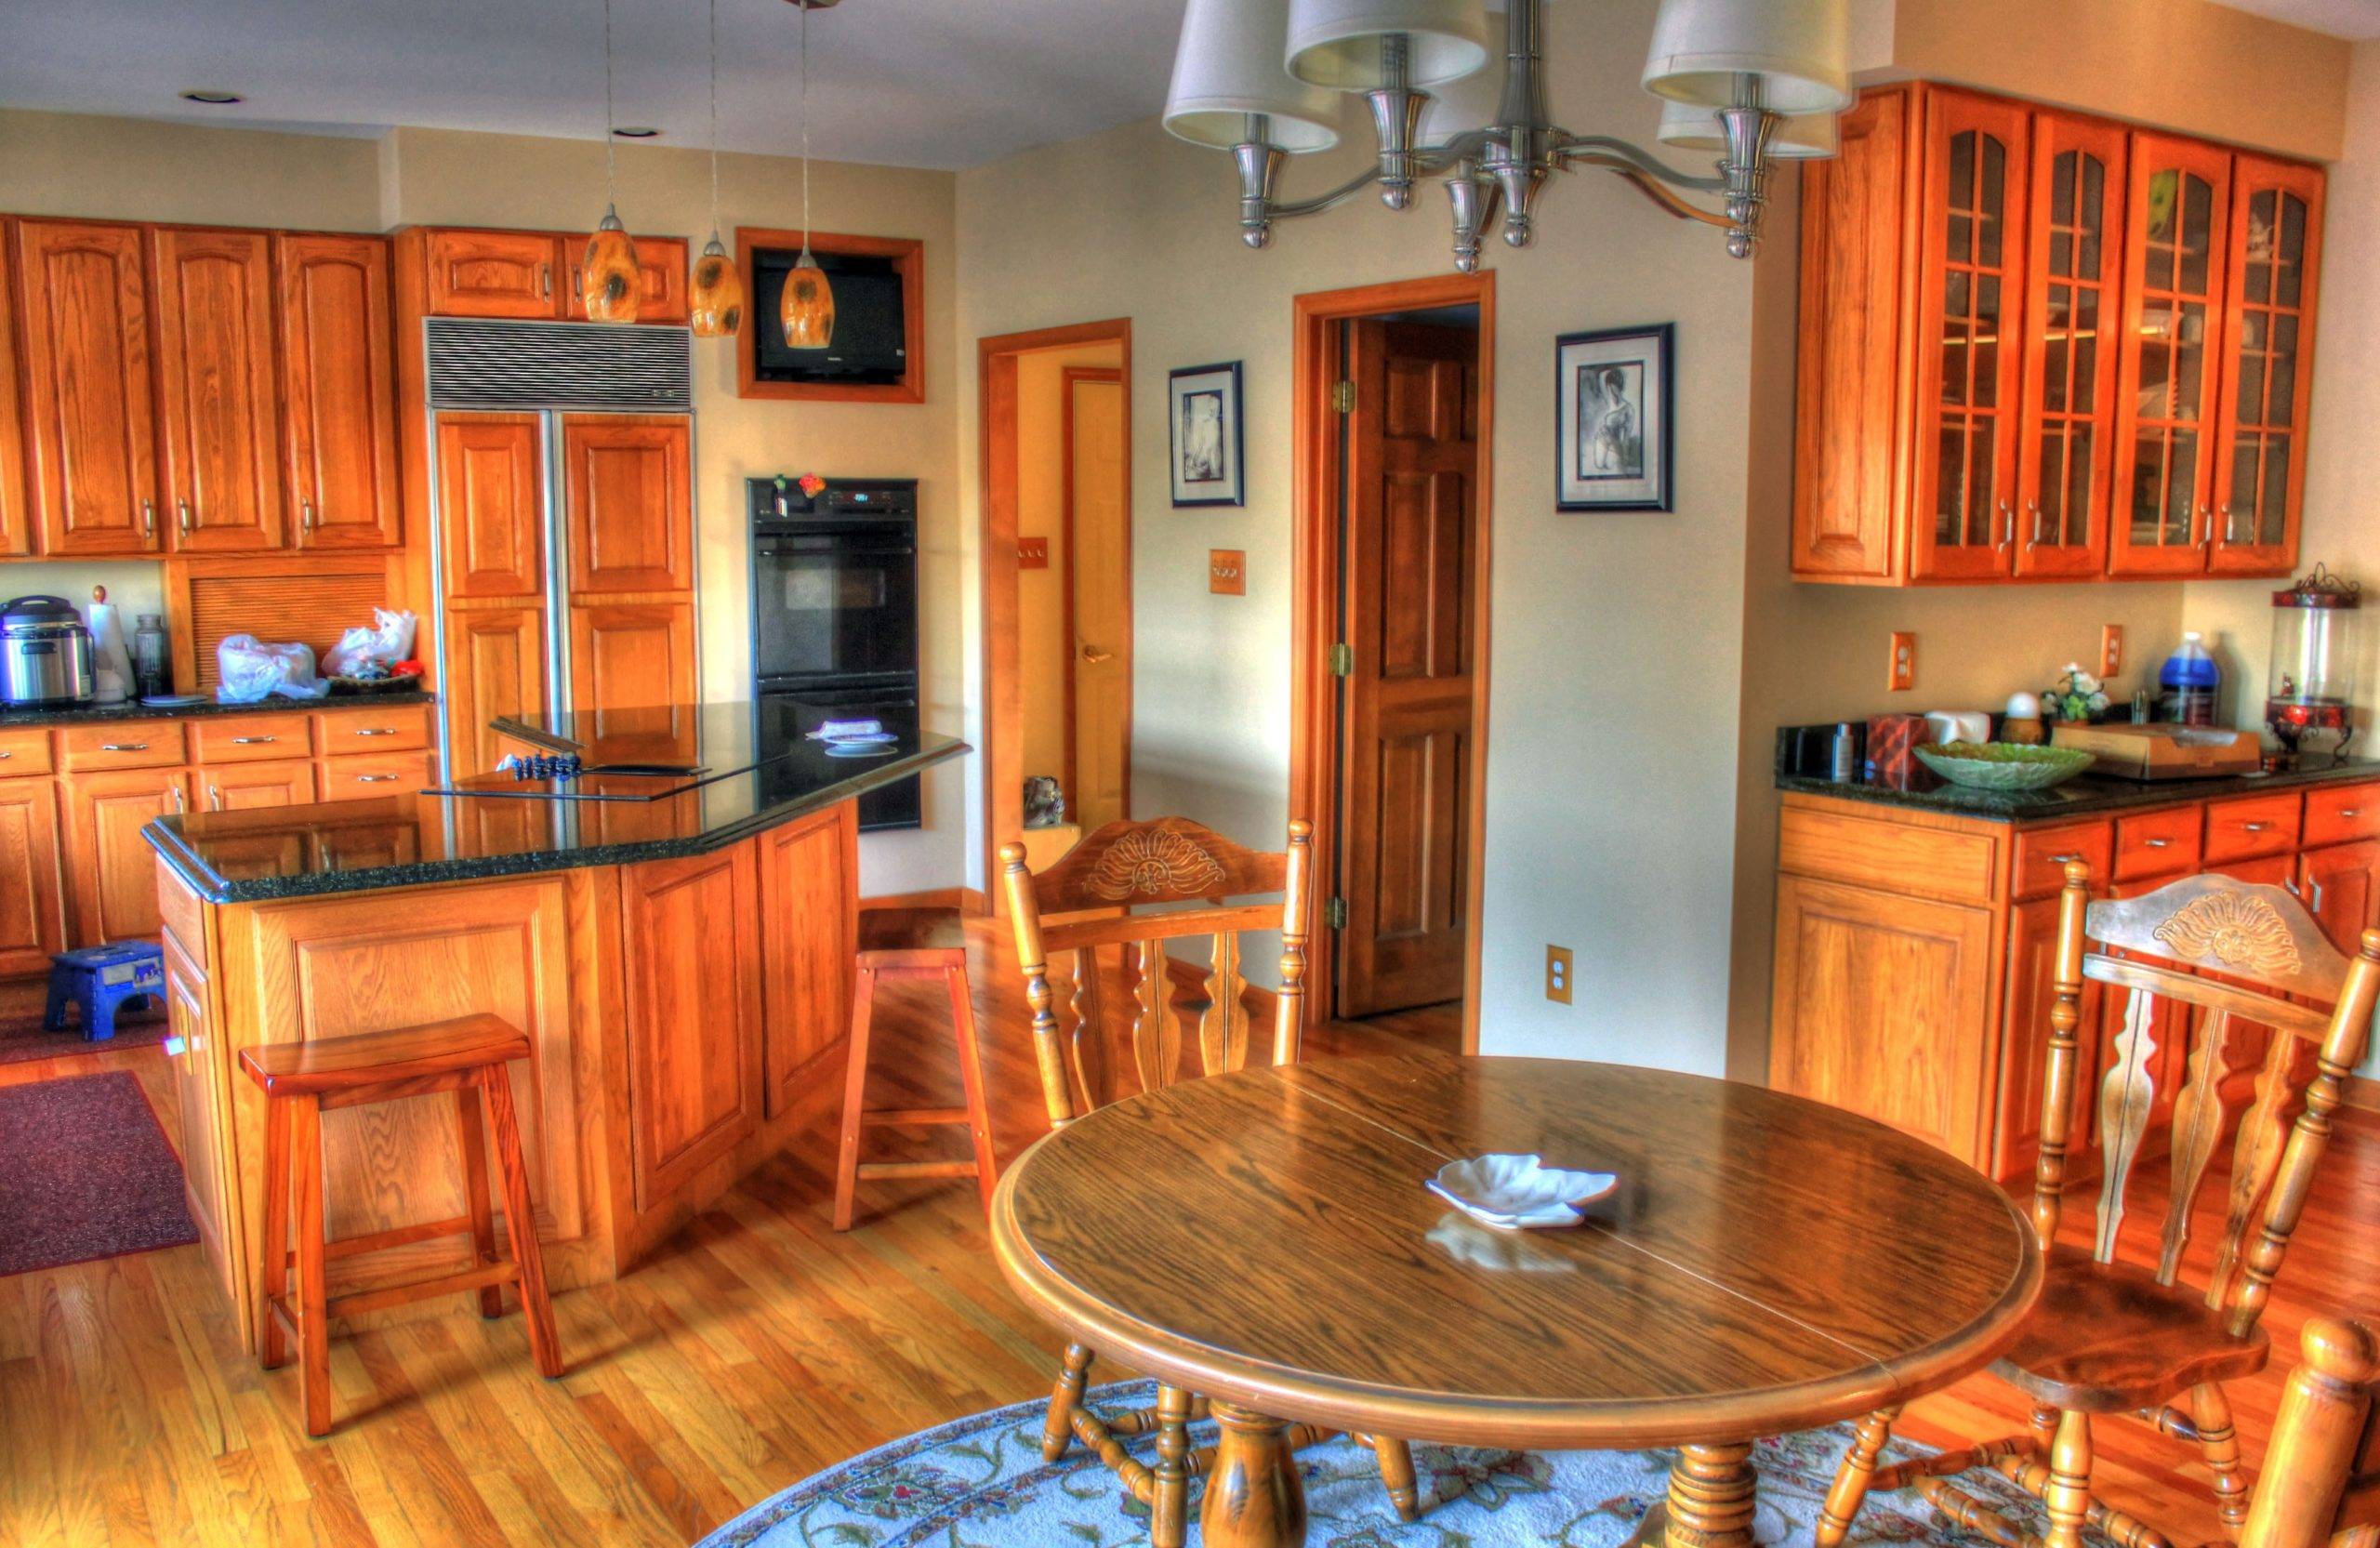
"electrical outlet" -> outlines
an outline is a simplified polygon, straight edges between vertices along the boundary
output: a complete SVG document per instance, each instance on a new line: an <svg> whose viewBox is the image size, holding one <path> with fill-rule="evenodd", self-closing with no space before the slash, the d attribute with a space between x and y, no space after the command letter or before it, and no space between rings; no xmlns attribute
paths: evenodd
<svg viewBox="0 0 2380 1548"><path fill-rule="evenodd" d="M2122 673L2123 658L2123 630L2121 625L2109 624L2102 628L2099 675L2103 681L2110 680Z"/></svg>
<svg viewBox="0 0 2380 1548"><path fill-rule="evenodd" d="M1917 656L1917 638L1914 632L1896 631L1890 636L1891 651L1888 670L1888 691L1900 692L1913 689Z"/></svg>
<svg viewBox="0 0 2380 1548"><path fill-rule="evenodd" d="M1546 996L1549 1000L1564 1004L1572 1004L1573 987L1573 953L1570 948L1548 945L1546 956Z"/></svg>

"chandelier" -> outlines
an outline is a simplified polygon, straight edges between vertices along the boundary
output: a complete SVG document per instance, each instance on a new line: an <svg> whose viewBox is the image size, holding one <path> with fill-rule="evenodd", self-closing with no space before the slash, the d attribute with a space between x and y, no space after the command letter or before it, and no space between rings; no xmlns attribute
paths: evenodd
<svg viewBox="0 0 2380 1548"><path fill-rule="evenodd" d="M1442 176L1450 204L1455 268L1474 272L1485 236L1499 227L1509 247L1531 245L1541 191L1553 172L1597 166L1624 178L1671 213L1724 229L1731 255L1751 258L1759 241L1767 177L1775 162L1834 154L1836 115L1852 103L1847 63L1847 0L1661 0L1642 85L1664 102L1658 139L1674 149L1716 152L1716 175L1688 175L1621 139L1573 133L1551 122L1542 47L1543 0L1188 0L1164 123L1181 139L1231 152L1239 175L1239 226L1250 247L1267 246L1275 220L1321 213L1375 184L1389 209L1408 209L1417 179ZM1286 159L1337 144L1335 90L1365 99L1378 146L1377 164L1345 183L1310 198L1286 201L1276 192ZM1501 79L1489 73L1488 10L1504 10Z"/></svg>

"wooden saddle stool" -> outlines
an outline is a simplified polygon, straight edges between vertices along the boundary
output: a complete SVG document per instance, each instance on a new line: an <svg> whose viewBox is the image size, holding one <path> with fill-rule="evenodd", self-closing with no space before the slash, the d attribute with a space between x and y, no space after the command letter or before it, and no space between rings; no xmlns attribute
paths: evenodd
<svg viewBox="0 0 2380 1548"><path fill-rule="evenodd" d="M2068 864L2056 942L2050 1043L2031 1219L2047 1258L2043 1296L2024 1334L1992 1369L2032 1400L2031 1433L1878 1468L1897 1409L1863 1421L1823 1507L1815 1536L1818 1548L1837 1548L1870 1489L1915 1486L1945 1515L2002 1543L2079 1548L2086 1524L2124 1548L2172 1548L2165 1533L2095 1498L2091 1481L2094 1417L2129 1415L2199 1449L2228 1539L2238 1540L2249 1515L2248 1480L2223 1383L2260 1371L2269 1350L2259 1318L2297 1224L2351 1071L2363 1055L2380 979L2380 930L2362 930L2350 960L2290 892L2210 873L2135 898L2092 901L2086 867ZM2122 1014L2106 1052L2093 1129L2102 1166L2091 1243L2056 1241L2078 1108L2078 1044L2089 986L2103 986ZM2254 1068L2253 1094L2238 1122L2222 1229L2213 1243L2202 1293L2180 1284L2195 1202L2228 1126L2224 1081L2238 1055ZM2124 1232L2127 1184L2154 1121L2170 1127L2170 1198L2158 1232ZM1950 1485L1949 1475L1989 1465L2043 1501L2049 1529L2036 1538ZM2312 1078L2300 1070L2310 1045Z"/></svg>
<svg viewBox="0 0 2380 1548"><path fill-rule="evenodd" d="M357 1315L437 1295L477 1290L483 1316L502 1316L502 1285L518 1285L535 1366L548 1379L564 1374L546 1285L507 1065L531 1054L527 1036L494 1015L479 1014L416 1027L245 1048L239 1061L266 1098L264 1324L259 1363L269 1370L287 1363L284 1323L299 1343L305 1423L309 1436L323 1436L333 1427L326 1337L329 1316ZM327 1110L443 1092L454 1092L468 1208L466 1215L334 1240L325 1237L322 1114ZM326 1293L326 1262L444 1237L469 1237L472 1266L433 1278L371 1288L333 1297ZM483 1100L512 1255L507 1262L495 1250ZM293 1262L299 1280L294 1302L286 1292ZM295 1251L286 1250L294 1223Z"/></svg>
<svg viewBox="0 0 2380 1548"><path fill-rule="evenodd" d="M987 1210L997 1175L968 975L963 924L957 909L862 910L838 1157L832 1225L839 1232L851 1228L856 1183L868 1179L973 1177ZM875 994L879 980L942 981L948 995L964 1103L960 1107L867 1108L865 1104ZM879 1127L964 1127L971 1137L972 1159L868 1161L861 1159L862 1137L869 1128Z"/></svg>
<svg viewBox="0 0 2380 1548"><path fill-rule="evenodd" d="M1292 821L1286 853L1254 853L1186 818L1110 823L1089 835L1038 877L1029 870L1022 843L1006 844L1000 853L1020 963L1025 978L1038 1071L1053 1131L1120 1095L1116 1074L1126 1059L1144 1092L1170 1085L1181 1074L1183 1017L1196 1025L1200 1075L1243 1069L1250 1051L1240 960L1240 933L1278 929L1283 943L1271 1063L1296 1064L1300 1052L1311 901L1311 824ZM1151 1548L1182 1548L1186 1529L1189 1478L1209 1474L1214 1449L1188 1450L1187 1427L1210 1414L1209 1399L1161 1384L1156 1407L1104 1420L1081 1405L1094 1351L1070 1343L1049 1408L1042 1454L1053 1463L1077 1438L1117 1474L1134 1497L1151 1508ZM1388 1437L1357 1437L1373 1449L1398 1515L1409 1522L1420 1515L1415 1472L1408 1443ZM1099 952L1106 946L1126 957L1133 1013L1120 1060L1104 1006ZM1176 1004L1165 951L1168 939L1212 935L1212 957L1201 988ZM1071 953L1071 1031L1061 1030L1047 968L1051 952ZM1120 1437L1157 1434L1158 1466L1152 1469L1128 1455ZM1332 1438L1338 1432L1297 1424L1285 1436L1292 1450ZM1118 1188L1162 1186L1162 1179L1117 1178ZM1231 904L1226 900L1279 893L1279 901ZM1158 912L1132 913L1143 905L1170 906Z"/></svg>

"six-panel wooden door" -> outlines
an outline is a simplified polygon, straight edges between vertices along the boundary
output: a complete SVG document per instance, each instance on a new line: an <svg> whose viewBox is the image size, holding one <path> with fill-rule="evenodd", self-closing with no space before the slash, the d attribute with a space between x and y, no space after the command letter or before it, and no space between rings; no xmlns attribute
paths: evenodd
<svg viewBox="0 0 2380 1548"><path fill-rule="evenodd" d="M271 236L265 232L160 228L151 234L156 327L159 438L170 549L181 553L228 553L274 549L284 545Z"/></svg>
<svg viewBox="0 0 2380 1548"><path fill-rule="evenodd" d="M51 555L100 556L154 553L161 546L149 310L140 227L71 221L22 220L16 227L19 282L23 301L20 341L33 468L33 496L44 549Z"/></svg>
<svg viewBox="0 0 2380 1548"><path fill-rule="evenodd" d="M295 547L310 549L387 549L402 544L390 256L386 239L364 236L284 234L278 239L281 368L285 415L286 478Z"/></svg>

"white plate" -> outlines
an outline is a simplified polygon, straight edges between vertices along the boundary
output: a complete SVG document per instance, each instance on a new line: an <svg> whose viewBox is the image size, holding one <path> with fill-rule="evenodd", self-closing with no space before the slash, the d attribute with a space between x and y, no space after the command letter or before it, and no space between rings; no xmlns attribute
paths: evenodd
<svg viewBox="0 0 2380 1548"><path fill-rule="evenodd" d="M1614 1174L1547 1168L1537 1155L1493 1154L1448 1163L1424 1186L1471 1218L1494 1228L1506 1230L1567 1227L1580 1223L1582 1207L1610 1195L1620 1181Z"/></svg>
<svg viewBox="0 0 2380 1548"><path fill-rule="evenodd" d="M857 759L891 756L895 749L879 746L830 744L826 749L825 756L839 759Z"/></svg>
<svg viewBox="0 0 2380 1548"><path fill-rule="evenodd" d="M876 733L835 736L820 738L830 748L875 746L892 743L899 739L893 733Z"/></svg>

